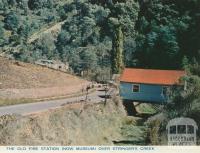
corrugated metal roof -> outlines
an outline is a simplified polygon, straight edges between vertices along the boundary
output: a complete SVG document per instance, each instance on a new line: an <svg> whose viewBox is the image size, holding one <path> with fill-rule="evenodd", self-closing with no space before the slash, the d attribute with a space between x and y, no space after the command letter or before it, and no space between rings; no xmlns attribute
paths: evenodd
<svg viewBox="0 0 200 153"><path fill-rule="evenodd" d="M125 68L122 75L121 74L120 81L124 82L139 83L150 84L154 84L169 85L180 84L180 83L179 79L186 74L185 71L179 70L163 70L145 69L127 68Z"/></svg>

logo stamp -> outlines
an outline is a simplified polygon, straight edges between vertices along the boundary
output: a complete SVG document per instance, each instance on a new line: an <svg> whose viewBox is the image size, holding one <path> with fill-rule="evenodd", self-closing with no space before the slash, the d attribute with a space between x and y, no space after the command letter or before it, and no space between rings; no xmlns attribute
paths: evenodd
<svg viewBox="0 0 200 153"><path fill-rule="evenodd" d="M189 118L179 117L181 118L175 118L169 121L166 127L168 136L168 145L173 146L192 146L196 145L196 133L198 129L196 122L193 119Z"/></svg>

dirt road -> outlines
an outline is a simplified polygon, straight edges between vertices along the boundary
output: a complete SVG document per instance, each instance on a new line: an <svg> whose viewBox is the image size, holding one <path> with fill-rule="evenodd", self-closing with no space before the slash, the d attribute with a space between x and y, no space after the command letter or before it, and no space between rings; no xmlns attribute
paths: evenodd
<svg viewBox="0 0 200 153"><path fill-rule="evenodd" d="M55 100L39 102L26 104L21 104L9 106L0 107L0 116L8 114L17 114L24 115L31 114L44 111L51 109L56 109L54 108L62 107L62 105L64 105L68 103L74 103L82 101L84 101L86 97L86 95L84 96L76 97L64 99L59 100ZM104 101L104 99L103 97L105 93L103 90L98 90L88 95L88 101L92 103L93 102L98 103L102 101Z"/></svg>
<svg viewBox="0 0 200 153"><path fill-rule="evenodd" d="M61 29L61 28L65 21L61 21L63 22L59 22L52 26L46 29L45 28L41 30L40 31L35 33L29 37L27 43L31 43L40 38L45 34L50 33L59 33Z"/></svg>

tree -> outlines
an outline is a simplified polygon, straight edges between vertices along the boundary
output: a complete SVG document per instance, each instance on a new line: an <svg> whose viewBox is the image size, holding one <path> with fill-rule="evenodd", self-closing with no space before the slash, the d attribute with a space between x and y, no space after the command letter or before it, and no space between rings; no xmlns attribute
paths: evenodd
<svg viewBox="0 0 200 153"><path fill-rule="evenodd" d="M197 58L193 58L192 62L190 62L189 67L188 65L189 69L190 73L191 73L200 77L200 62L195 59L198 59L200 58L200 56L199 58L200 54L199 53L199 56L196 57Z"/></svg>
<svg viewBox="0 0 200 153"><path fill-rule="evenodd" d="M122 73L123 67L124 69L123 54L123 35L122 30L120 25L115 25L116 33L114 34L112 52L111 59L112 57L112 73L114 74L118 74Z"/></svg>
<svg viewBox="0 0 200 153"><path fill-rule="evenodd" d="M44 3L44 0L28 0L28 5L29 9L34 10L42 8Z"/></svg>
<svg viewBox="0 0 200 153"><path fill-rule="evenodd" d="M177 61L177 55L179 50L178 41L177 43L176 33L175 29L172 28L167 26L155 26L153 30L147 34L146 33L146 37L142 37L142 39L138 40L137 41L137 46L136 57L139 61L138 66L143 67L149 68L166 69L170 69L177 68L178 66L176 59Z"/></svg>
<svg viewBox="0 0 200 153"><path fill-rule="evenodd" d="M187 70L189 66L189 61L187 57L185 55L182 60L182 68L185 70Z"/></svg>
<svg viewBox="0 0 200 153"><path fill-rule="evenodd" d="M45 7L51 9L53 8L54 4L54 0L46 0L46 2L44 4Z"/></svg>
<svg viewBox="0 0 200 153"><path fill-rule="evenodd" d="M0 45L1 47L4 41L4 31L2 22L0 22Z"/></svg>
<svg viewBox="0 0 200 153"><path fill-rule="evenodd" d="M27 17L28 13L28 9L29 11L28 4L27 0L16 0L17 4L20 9L24 10L24 15L26 15Z"/></svg>
<svg viewBox="0 0 200 153"><path fill-rule="evenodd" d="M27 41L28 38L31 31L31 27L30 26L27 22L23 22L23 24L19 27L18 32L18 33L22 38L23 36L23 40L26 41Z"/></svg>
<svg viewBox="0 0 200 153"><path fill-rule="evenodd" d="M48 59L53 59L56 52L55 52L56 50L54 42L54 39L52 35L50 34L45 34L45 36L44 34L40 40L38 40L38 41L36 45L35 44L35 48L36 50L40 50L40 51L42 54L42 56L47 58Z"/></svg>
<svg viewBox="0 0 200 153"><path fill-rule="evenodd" d="M200 108L200 80L196 75L190 75L182 79L185 80L187 80L187 90L183 90L182 88L174 88L173 92L171 96L171 99L166 106L166 114L167 114L169 118L181 117L186 116L186 117L193 113L193 109L195 109L194 105L195 106L199 106L197 107ZM199 113L200 111L200 109L199 108ZM197 104L199 105L196 105Z"/></svg>
<svg viewBox="0 0 200 153"><path fill-rule="evenodd" d="M133 0L123 0L119 1L112 1L114 2L110 4L111 15L110 20L111 29L115 29L113 30L111 30L113 34L113 46L111 58L112 64L112 73L121 73L123 69L124 65L124 49L123 44L125 39L123 38L129 37L135 38L135 21L137 20L138 4Z"/></svg>
<svg viewBox="0 0 200 153"><path fill-rule="evenodd" d="M16 0L8 0L8 4L12 6L16 5Z"/></svg>
<svg viewBox="0 0 200 153"><path fill-rule="evenodd" d="M108 53L111 49L111 38L108 37L106 33L104 35L104 28L102 27L107 19L109 13L108 9L106 9L101 6L91 4L84 1L76 1L66 6L65 9L66 13L71 12L75 13L76 15L66 21L62 27L62 29L57 39L56 46L61 58L68 61L75 72L88 71L88 73L97 73L96 70L97 67L101 68L107 63L108 68L110 66L110 62L106 62L109 60L110 61L109 57L110 53ZM72 58L70 58L73 57L73 61Z"/></svg>
<svg viewBox="0 0 200 153"><path fill-rule="evenodd" d="M82 61L84 59L88 56L83 56L86 51L94 57L98 67L100 68L97 72L90 64L86 62L85 65L80 62L78 67L77 63L71 63L71 65L76 64L77 69L81 68L86 69L91 68L93 72L91 73L97 73L101 72L101 69L105 69L107 66L109 70L112 64L113 73L121 73L124 66L124 43L129 37L129 40L134 41L135 35L134 25L137 18L137 13L139 8L138 3L133 0L122 1L105 1L105 3L100 1L91 1L85 0L81 1L77 0L68 5L64 7L65 13L73 12L75 15L67 20L63 26L61 32L58 37L56 45L61 57L64 59L68 58L71 53L72 52L78 55ZM129 53L132 49L130 44ZM90 58L89 61L92 62Z"/></svg>
<svg viewBox="0 0 200 153"><path fill-rule="evenodd" d="M6 29L14 31L17 31L17 29L19 26L19 19L18 15L14 12L13 11L9 13L6 17L4 21L5 21L5 27L4 25L5 29Z"/></svg>
<svg viewBox="0 0 200 153"><path fill-rule="evenodd" d="M95 53L96 52L90 51L90 49L88 48L82 52L80 57L81 57L82 62L81 63L82 70L91 71L95 70L97 67L97 57Z"/></svg>
<svg viewBox="0 0 200 153"><path fill-rule="evenodd" d="M165 69L178 69L182 68L182 60L186 55L190 62L193 57L197 56L200 49L199 41L200 41L199 31L200 21L199 15L200 5L200 0L183 0L185 1L177 0L164 0L166 1L158 0L150 0L148 1L140 1L140 8L139 17L136 25L136 29L138 33L136 41L136 50L133 59L138 61L137 64L138 67L154 68Z"/></svg>
<svg viewBox="0 0 200 153"><path fill-rule="evenodd" d="M135 60L135 52L136 46L136 42L134 38L129 36L130 37L126 37L124 41L124 63L126 66L127 67L135 67L138 62L136 58Z"/></svg>
<svg viewBox="0 0 200 153"><path fill-rule="evenodd" d="M5 5L4 7L5 3L2 1L4 0L0 0L0 10L4 10L4 9Z"/></svg>

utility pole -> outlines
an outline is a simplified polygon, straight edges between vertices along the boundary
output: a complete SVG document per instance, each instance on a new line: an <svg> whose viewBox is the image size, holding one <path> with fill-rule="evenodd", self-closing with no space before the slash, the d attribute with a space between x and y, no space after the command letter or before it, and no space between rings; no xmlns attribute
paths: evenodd
<svg viewBox="0 0 200 153"><path fill-rule="evenodd" d="M88 85L86 88L86 97L85 101L87 101L88 97L88 92L90 87Z"/></svg>
<svg viewBox="0 0 200 153"><path fill-rule="evenodd" d="M105 94L104 105L106 104L107 100L107 94L109 90L107 83L106 86L104 89L105 90Z"/></svg>

